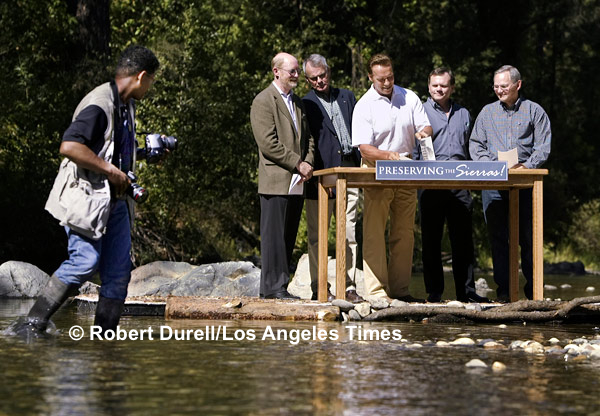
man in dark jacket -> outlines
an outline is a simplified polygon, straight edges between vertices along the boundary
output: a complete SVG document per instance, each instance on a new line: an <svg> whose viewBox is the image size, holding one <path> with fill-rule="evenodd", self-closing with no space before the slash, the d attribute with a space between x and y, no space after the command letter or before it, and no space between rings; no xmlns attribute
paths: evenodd
<svg viewBox="0 0 600 416"><path fill-rule="evenodd" d="M354 94L349 90L330 87L330 69L324 57L313 53L303 62L303 69L311 90L303 99L312 135L315 140L315 170L340 166L351 167L360 167L360 155L357 148L353 148L351 136L352 114L356 101ZM364 300L357 294L355 285L357 244L355 234L359 189L355 188L347 188L346 230L347 259L346 270L346 300L357 303ZM313 178L309 183L306 196L309 266L311 278L312 299L317 300L318 276L318 223L317 178ZM335 203L332 191L328 204L328 224L331 217ZM328 301L335 299L328 289Z"/></svg>

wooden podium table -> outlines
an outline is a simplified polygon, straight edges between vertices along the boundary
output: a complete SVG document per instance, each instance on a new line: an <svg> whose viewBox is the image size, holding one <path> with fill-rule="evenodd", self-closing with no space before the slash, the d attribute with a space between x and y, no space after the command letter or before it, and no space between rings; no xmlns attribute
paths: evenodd
<svg viewBox="0 0 600 416"><path fill-rule="evenodd" d="M376 168L357 168L337 167L315 171L314 176L319 176L318 197L319 226L318 231L318 298L319 302L327 302L327 266L328 248L327 239L328 229L327 212L328 188L336 188L336 218L344 220L347 205L346 192L347 187L361 188L374 187L395 187L409 189L438 189L509 190L509 282L511 302L518 300L519 260L519 189L532 188L533 232L533 300L543 300L543 177L548 174L548 169L509 169L507 181L424 180L387 180L379 181L375 179ZM336 298L345 300L346 252L346 222L338 220L336 230Z"/></svg>

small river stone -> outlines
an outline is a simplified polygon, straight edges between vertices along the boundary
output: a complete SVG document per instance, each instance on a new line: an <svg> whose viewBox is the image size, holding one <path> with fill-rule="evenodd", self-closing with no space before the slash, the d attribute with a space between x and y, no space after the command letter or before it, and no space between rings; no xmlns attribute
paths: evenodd
<svg viewBox="0 0 600 416"><path fill-rule="evenodd" d="M589 356L590 354L596 350L596 349L593 345L589 344L584 344L586 345L583 345L581 350L582 352L583 353Z"/></svg>
<svg viewBox="0 0 600 416"><path fill-rule="evenodd" d="M375 298L371 300L370 301L371 307L376 310L387 309L390 305L390 303L384 298Z"/></svg>
<svg viewBox="0 0 600 416"><path fill-rule="evenodd" d="M524 341L518 340L511 342L510 346L508 347L511 349L515 349L522 348L523 342Z"/></svg>
<svg viewBox="0 0 600 416"><path fill-rule="evenodd" d="M475 343L474 339L463 337L450 342L451 345L458 345L465 346L474 345Z"/></svg>
<svg viewBox="0 0 600 416"><path fill-rule="evenodd" d="M570 289L573 287L569 284L563 284L559 287L562 289Z"/></svg>
<svg viewBox="0 0 600 416"><path fill-rule="evenodd" d="M483 348L486 349L502 349L506 348L501 344L495 341L490 341L483 344Z"/></svg>
<svg viewBox="0 0 600 416"><path fill-rule="evenodd" d="M447 303L446 306L449 307L464 308L465 306L462 302L454 300Z"/></svg>
<svg viewBox="0 0 600 416"><path fill-rule="evenodd" d="M557 344L561 341L560 340L554 337L553 337L549 339L549 342L552 344Z"/></svg>
<svg viewBox="0 0 600 416"><path fill-rule="evenodd" d="M356 307L353 309L358 312L358 313L361 317L365 317L369 315L371 312L371 307L369 303L368 302L364 302L354 306Z"/></svg>
<svg viewBox="0 0 600 416"><path fill-rule="evenodd" d="M465 364L466 367L473 368L487 368L487 364L486 364L482 361L479 359L473 359L471 360Z"/></svg>
<svg viewBox="0 0 600 416"><path fill-rule="evenodd" d="M338 315L329 310L322 310L317 312L317 320L322 321L330 322L334 321L338 319Z"/></svg>
<svg viewBox="0 0 600 416"><path fill-rule="evenodd" d="M545 284L544 286L544 290L552 291L557 290L557 287L553 285Z"/></svg>
<svg viewBox="0 0 600 416"><path fill-rule="evenodd" d="M598 360L599 358L600 360L600 351L596 350L597 351L594 351L589 354L589 358Z"/></svg>
<svg viewBox="0 0 600 416"><path fill-rule="evenodd" d="M595 287L591 286L587 286L589 287L586 287L585 291L588 292L593 292L595 291Z"/></svg>
<svg viewBox="0 0 600 416"><path fill-rule="evenodd" d="M521 346L525 352L534 354L543 353L544 353L544 347L539 342L533 341L528 341Z"/></svg>
<svg viewBox="0 0 600 416"><path fill-rule="evenodd" d="M499 372L504 371L506 370L506 366L504 363L497 361L495 361L492 365L492 370L495 372Z"/></svg>
<svg viewBox="0 0 600 416"><path fill-rule="evenodd" d="M566 353L566 350L557 345L555 345L545 349L546 354L561 355Z"/></svg>
<svg viewBox="0 0 600 416"><path fill-rule="evenodd" d="M362 318L360 314L354 309L353 309L348 312L349 319L353 321L360 321Z"/></svg>
<svg viewBox="0 0 600 416"><path fill-rule="evenodd" d="M349 310L354 309L355 305L352 303L345 300L340 299L336 299L332 301L332 305L335 306L339 307L341 311L346 312L351 311Z"/></svg>
<svg viewBox="0 0 600 416"><path fill-rule="evenodd" d="M581 351L579 346L578 346L575 344L569 344L564 347L564 350L565 348L567 354L572 356L579 355Z"/></svg>
<svg viewBox="0 0 600 416"><path fill-rule="evenodd" d="M393 307L405 307L409 305L407 302L398 300L399 299L393 299L390 306Z"/></svg>

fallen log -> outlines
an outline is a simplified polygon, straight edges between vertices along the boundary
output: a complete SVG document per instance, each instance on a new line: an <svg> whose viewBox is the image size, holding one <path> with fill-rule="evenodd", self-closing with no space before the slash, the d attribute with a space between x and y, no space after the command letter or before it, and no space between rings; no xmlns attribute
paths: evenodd
<svg viewBox="0 0 600 416"><path fill-rule="evenodd" d="M458 319L467 319L474 322L484 322L491 323L516 321L531 322L563 321L575 316L581 318L582 315L586 316L588 321L600 321L600 305L593 305L600 302L600 296L575 298L570 301L534 301L524 300L509 304L480 311L455 307L437 307L421 305L388 308L377 311L364 318L365 321L421 320L439 315L452 316Z"/></svg>
<svg viewBox="0 0 600 416"><path fill-rule="evenodd" d="M218 319L229 320L233 319L246 320L279 320L302 321L333 321L340 318L340 309L335 306L308 301L292 301L243 297L230 298L220 297L191 297L169 296L166 301L165 314L165 319Z"/></svg>

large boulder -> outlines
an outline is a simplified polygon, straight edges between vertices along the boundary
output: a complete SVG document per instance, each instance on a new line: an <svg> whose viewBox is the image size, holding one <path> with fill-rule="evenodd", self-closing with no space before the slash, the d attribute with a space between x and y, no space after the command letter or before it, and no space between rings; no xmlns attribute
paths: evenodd
<svg viewBox="0 0 600 416"><path fill-rule="evenodd" d="M49 279L49 275L44 272L37 267L28 263L16 261L8 261L0 265L0 297L17 298L35 298Z"/></svg>
<svg viewBox="0 0 600 416"><path fill-rule="evenodd" d="M139 267L132 271L132 277L128 289L128 296L255 296L259 296L260 280L260 270L250 262L225 262L197 266L182 262L157 261ZM36 297L47 281L49 276L35 266L23 262L9 261L0 266L0 297ZM311 299L310 276L308 262L308 257L305 253L300 260L294 276L288 287L289 292L305 299ZM335 260L330 258L328 264L328 280L331 286L331 291L335 294ZM363 295L364 291L363 271L358 268L356 279L358 293ZM87 283L80 288L80 293L97 293L98 285Z"/></svg>
<svg viewBox="0 0 600 416"><path fill-rule="evenodd" d="M259 296L260 270L249 262L228 262L194 266L187 263L161 262L153 262L135 269L132 273L132 278L128 290L128 296L165 296L169 295L180 296Z"/></svg>

